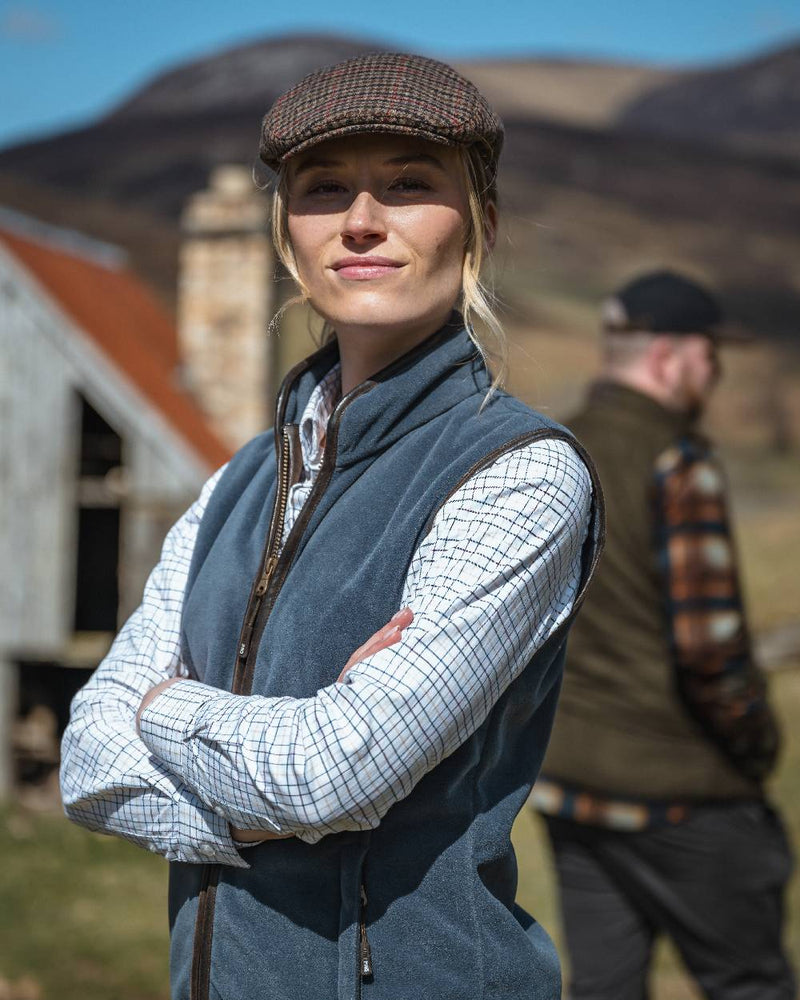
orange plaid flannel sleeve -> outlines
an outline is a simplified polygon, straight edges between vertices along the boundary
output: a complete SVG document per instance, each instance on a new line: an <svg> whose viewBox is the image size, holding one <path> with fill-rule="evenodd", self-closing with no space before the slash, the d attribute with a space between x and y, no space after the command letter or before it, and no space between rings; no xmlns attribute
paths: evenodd
<svg viewBox="0 0 800 1000"><path fill-rule="evenodd" d="M753 659L743 605L735 551L729 521L726 480L719 462L705 438L691 434L663 452L655 464L653 493L656 549L663 577L666 612L674 658L677 688L689 711L741 772L756 780L762 780L774 765L778 748L778 730L767 699L765 678Z"/></svg>

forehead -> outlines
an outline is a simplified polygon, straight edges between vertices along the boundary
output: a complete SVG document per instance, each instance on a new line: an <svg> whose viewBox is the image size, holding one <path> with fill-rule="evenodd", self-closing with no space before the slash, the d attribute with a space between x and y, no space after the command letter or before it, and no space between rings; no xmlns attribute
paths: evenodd
<svg viewBox="0 0 800 1000"><path fill-rule="evenodd" d="M338 137L321 142L291 158L286 165L290 176L318 167L339 166L351 166L365 161L376 166L398 166L410 162L419 162L447 172L455 171L457 164L457 154L456 147L416 137L379 133Z"/></svg>

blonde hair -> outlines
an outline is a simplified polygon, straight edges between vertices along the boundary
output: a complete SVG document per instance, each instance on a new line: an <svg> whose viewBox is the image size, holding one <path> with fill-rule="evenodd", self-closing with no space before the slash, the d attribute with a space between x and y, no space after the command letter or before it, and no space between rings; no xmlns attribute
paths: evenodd
<svg viewBox="0 0 800 1000"><path fill-rule="evenodd" d="M489 225L487 210L489 203L496 203L496 190L493 181L489 178L483 161L475 147L458 147L459 164L468 204L468 215L465 237L460 308L467 332L486 363L494 372L490 394L503 385L507 376L508 354L506 337L494 309L495 298L493 289L485 284L481 274L490 250L487 240ZM281 169L272 199L272 238L277 256L298 287L300 294L286 302L272 322L277 322L285 309L292 305L309 301L309 293L300 276L289 234L286 172ZM323 340L335 335L333 329L326 321L322 333ZM475 319L480 322L480 329L475 328Z"/></svg>

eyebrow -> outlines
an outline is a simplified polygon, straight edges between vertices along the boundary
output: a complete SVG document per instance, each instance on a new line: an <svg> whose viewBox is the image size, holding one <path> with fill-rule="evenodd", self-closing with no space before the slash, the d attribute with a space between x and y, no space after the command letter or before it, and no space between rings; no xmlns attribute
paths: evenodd
<svg viewBox="0 0 800 1000"><path fill-rule="evenodd" d="M411 164L422 164L431 165L441 170L445 170L439 158L431 154L421 153L404 154L389 159L384 162L388 165L399 165L403 166Z"/></svg>
<svg viewBox="0 0 800 1000"><path fill-rule="evenodd" d="M310 158L295 169L295 178L314 169L320 168L327 169L336 167L340 167L343 165L342 161L318 158Z"/></svg>
<svg viewBox="0 0 800 1000"><path fill-rule="evenodd" d="M443 171L445 169L441 161L435 155L420 152L399 155L385 160L383 165L396 166L406 166L414 164L430 165ZM345 164L340 160L326 159L313 156L296 168L294 176L297 178L314 169L328 169L341 167Z"/></svg>

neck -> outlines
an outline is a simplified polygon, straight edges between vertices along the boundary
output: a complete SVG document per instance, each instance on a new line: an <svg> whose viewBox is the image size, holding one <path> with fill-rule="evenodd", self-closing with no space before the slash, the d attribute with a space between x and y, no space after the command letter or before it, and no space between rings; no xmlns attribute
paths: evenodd
<svg viewBox="0 0 800 1000"><path fill-rule="evenodd" d="M665 408L680 414L684 409L666 388L650 376L648 372L632 368L614 368L609 366L602 371L601 377L606 380L620 384L646 395Z"/></svg>
<svg viewBox="0 0 800 1000"><path fill-rule="evenodd" d="M444 314L426 322L394 329L354 326L337 326L336 335L339 348L341 369L342 395L346 395L354 388L417 346L442 327L450 316L451 311L449 307Z"/></svg>

